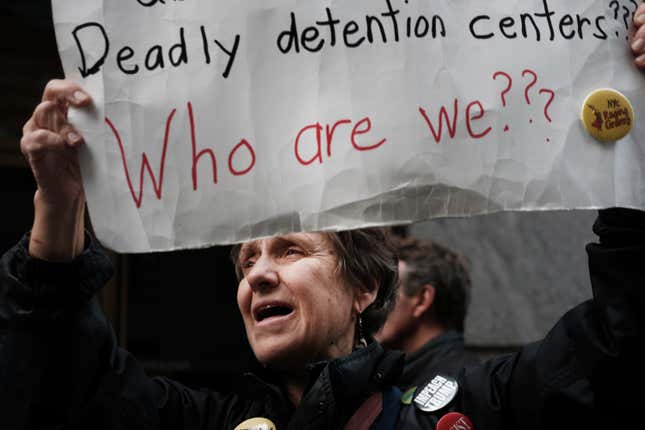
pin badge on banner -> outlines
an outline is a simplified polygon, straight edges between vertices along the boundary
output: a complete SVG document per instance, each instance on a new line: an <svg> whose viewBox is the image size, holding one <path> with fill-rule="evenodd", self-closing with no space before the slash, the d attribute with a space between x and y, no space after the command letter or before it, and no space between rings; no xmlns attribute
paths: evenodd
<svg viewBox="0 0 645 430"><path fill-rule="evenodd" d="M435 412L447 406L455 397L458 391L458 382L452 378L445 376L437 375L428 383L418 389L413 400L414 406L418 409L424 412Z"/></svg>
<svg viewBox="0 0 645 430"><path fill-rule="evenodd" d="M277 430L275 425L270 419L259 417L255 417L257 418L252 418L245 421L236 426L234 430Z"/></svg>
<svg viewBox="0 0 645 430"><path fill-rule="evenodd" d="M629 100L621 93L615 90L606 88L596 90L589 94L584 101L581 110L581 120L585 128L592 137L602 142L614 142L621 139L627 135L633 127L634 121L634 113L633 108Z"/></svg>

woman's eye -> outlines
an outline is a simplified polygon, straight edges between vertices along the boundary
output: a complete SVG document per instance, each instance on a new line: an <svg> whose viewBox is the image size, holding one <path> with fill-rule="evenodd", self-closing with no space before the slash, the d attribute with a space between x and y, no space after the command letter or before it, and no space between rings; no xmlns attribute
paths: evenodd
<svg viewBox="0 0 645 430"><path fill-rule="evenodd" d="M302 255L303 253L300 249L296 248L288 248L285 253L285 255L289 256L292 255Z"/></svg>
<svg viewBox="0 0 645 430"><path fill-rule="evenodd" d="M248 269L252 267L254 263L254 261L252 260L245 260L247 261L243 261L241 265L242 269Z"/></svg>

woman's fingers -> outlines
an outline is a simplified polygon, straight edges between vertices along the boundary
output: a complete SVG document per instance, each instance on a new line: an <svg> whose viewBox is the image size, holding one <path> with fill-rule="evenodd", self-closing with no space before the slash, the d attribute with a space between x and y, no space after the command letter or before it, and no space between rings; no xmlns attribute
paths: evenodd
<svg viewBox="0 0 645 430"><path fill-rule="evenodd" d="M33 121L33 130L44 129L57 133L71 146L78 146L82 141L80 134L68 123L66 115L58 104L52 101L45 101L37 106L32 117Z"/></svg>
<svg viewBox="0 0 645 430"><path fill-rule="evenodd" d="M634 54L637 55L645 52L645 25L641 25L636 31L632 39L631 47Z"/></svg>
<svg viewBox="0 0 645 430"><path fill-rule="evenodd" d="M48 130L57 132L62 129L67 122L66 116L55 102L49 101L44 101L37 106L33 114L34 124L36 128L43 128Z"/></svg>
<svg viewBox="0 0 645 430"><path fill-rule="evenodd" d="M634 14L634 23L636 30L631 42L631 48L635 58L635 64L640 68L645 70L645 3L642 3L636 10Z"/></svg>
<svg viewBox="0 0 645 430"><path fill-rule="evenodd" d="M43 91L42 103L37 106L31 118L25 125L23 129L25 136L40 129L48 130L59 134L70 147L75 147L80 145L83 141L81 136L69 123L67 119L67 109L69 106L82 107L91 104L91 98L79 85L73 82L65 80L50 80Z"/></svg>
<svg viewBox="0 0 645 430"><path fill-rule="evenodd" d="M633 37L632 48L638 40L642 40L645 39L645 25L641 25L643 26L638 27ZM639 49L642 50L642 49L643 48Z"/></svg>
<svg viewBox="0 0 645 430"><path fill-rule="evenodd" d="M91 98L81 87L81 86L73 82L65 80L51 80L47 84L43 93L42 101L52 101L64 107L71 105L77 107L81 107L89 105L91 102Z"/></svg>
<svg viewBox="0 0 645 430"><path fill-rule="evenodd" d="M634 14L634 22L637 27L639 27L645 25L645 3L642 3L636 10Z"/></svg>
<svg viewBox="0 0 645 430"><path fill-rule="evenodd" d="M29 161L33 161L44 154L54 151L61 152L66 151L67 149L66 141L59 134L49 130L43 129L38 129L26 134L22 138L20 144L21 151Z"/></svg>

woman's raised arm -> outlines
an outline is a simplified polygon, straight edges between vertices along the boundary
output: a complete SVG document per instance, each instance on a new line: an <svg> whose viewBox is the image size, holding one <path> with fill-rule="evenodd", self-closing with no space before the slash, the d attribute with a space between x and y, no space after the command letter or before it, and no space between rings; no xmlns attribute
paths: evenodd
<svg viewBox="0 0 645 430"><path fill-rule="evenodd" d="M38 186L34 199L35 215L29 246L30 255L44 260L61 262L70 261L82 252L84 244L84 209L85 201L78 160L78 147L83 144L83 137L68 123L67 112L69 107L88 107L91 103L91 98L75 83L63 80L51 80L44 90L42 101L36 108L24 127L21 148L31 168Z"/></svg>

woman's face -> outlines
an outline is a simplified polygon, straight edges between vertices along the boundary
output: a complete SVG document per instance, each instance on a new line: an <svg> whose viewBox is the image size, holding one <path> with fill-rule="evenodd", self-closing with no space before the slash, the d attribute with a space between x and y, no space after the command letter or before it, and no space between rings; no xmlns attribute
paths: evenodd
<svg viewBox="0 0 645 430"><path fill-rule="evenodd" d="M239 254L239 263L244 276L239 284L237 298L250 344L259 361L276 369L289 370L291 366L300 366L308 362L345 355L351 352L353 345L356 310L364 309L365 293L361 293L344 283L337 270L337 257L330 239L325 235L318 233L295 233L289 235L244 243Z"/></svg>

